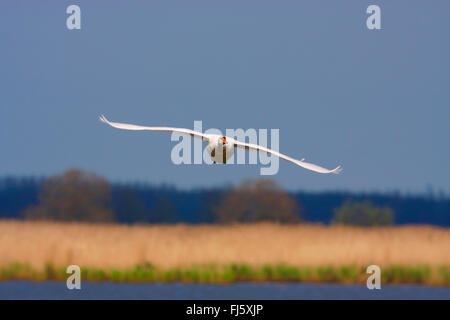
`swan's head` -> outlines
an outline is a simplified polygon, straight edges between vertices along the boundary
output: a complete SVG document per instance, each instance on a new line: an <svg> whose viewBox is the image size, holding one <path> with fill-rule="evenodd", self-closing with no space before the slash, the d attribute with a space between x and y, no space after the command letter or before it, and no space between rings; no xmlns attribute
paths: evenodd
<svg viewBox="0 0 450 320"><path fill-rule="evenodd" d="M221 145L225 145L227 144L227 140L225 136L223 136L219 138L219 144Z"/></svg>

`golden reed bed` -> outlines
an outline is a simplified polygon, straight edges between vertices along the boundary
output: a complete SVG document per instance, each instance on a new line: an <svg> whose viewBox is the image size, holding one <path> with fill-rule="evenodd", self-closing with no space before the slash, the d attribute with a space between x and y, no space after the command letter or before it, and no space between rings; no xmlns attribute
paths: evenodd
<svg viewBox="0 0 450 320"><path fill-rule="evenodd" d="M3 220L0 224L0 267L13 263L27 264L38 270L49 264L60 267L76 264L81 266L106 269L111 268L129 268L141 263L150 263L159 268L180 268L196 265L216 264L217 265L234 263L251 265L278 264L282 263L293 266L348 265L426 265L431 266L450 265L450 229L427 226L411 226L366 228L335 226L307 225L280 225L268 223L226 226L208 225L191 226L187 225L96 225L77 223L35 222Z"/></svg>

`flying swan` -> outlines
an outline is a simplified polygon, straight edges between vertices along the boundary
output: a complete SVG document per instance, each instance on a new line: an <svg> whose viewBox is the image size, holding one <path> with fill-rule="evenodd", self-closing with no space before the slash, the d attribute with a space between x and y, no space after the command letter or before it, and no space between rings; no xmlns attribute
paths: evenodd
<svg viewBox="0 0 450 320"><path fill-rule="evenodd" d="M247 150L264 152L272 154L278 157L291 162L306 169L325 174L331 173L338 174L342 171L342 167L339 166L332 170L327 169L311 163L305 162L304 159L300 160L295 159L270 149L257 145L238 141L230 137L213 134L205 134L188 129L183 128L163 127L152 127L129 124L121 123L111 122L102 115L98 118L103 122L115 128L127 130L147 130L154 131L175 132L193 137L208 142L207 149L214 163L225 163L233 155L235 147Z"/></svg>

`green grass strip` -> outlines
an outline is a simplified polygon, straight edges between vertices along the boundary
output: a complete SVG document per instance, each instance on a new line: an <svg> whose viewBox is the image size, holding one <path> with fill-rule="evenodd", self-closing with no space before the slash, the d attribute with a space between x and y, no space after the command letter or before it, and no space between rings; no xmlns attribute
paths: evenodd
<svg viewBox="0 0 450 320"><path fill-rule="evenodd" d="M104 281L118 282L161 283L181 282L188 283L215 283L254 282L314 282L337 283L365 283L369 275L366 272L366 266L358 267L353 265L339 266L290 266L286 264L254 266L242 264L194 266L183 268L176 268L162 269L147 263L126 269L102 269L86 267L81 267L81 274L82 280L95 282ZM431 267L426 265L410 266L393 265L381 268L382 283L407 283L441 285L450 285L450 266ZM0 268L0 281L13 280L23 280L44 281L49 280L66 281L69 275L64 267L56 267L48 263L43 270L36 270L27 265L16 263Z"/></svg>

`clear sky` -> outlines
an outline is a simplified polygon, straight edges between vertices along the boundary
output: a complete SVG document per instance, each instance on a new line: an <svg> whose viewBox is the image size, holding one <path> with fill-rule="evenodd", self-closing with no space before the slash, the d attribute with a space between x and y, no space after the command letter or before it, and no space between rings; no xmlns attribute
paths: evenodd
<svg viewBox="0 0 450 320"><path fill-rule="evenodd" d="M220 186L259 176L259 166L242 166L174 165L169 158L174 143L166 133L119 131L98 122L98 116L103 113L113 121L193 128L193 120L202 120L204 128L280 128L280 151L296 158L304 157L311 162L330 168L343 164L343 175L322 175L308 171L287 162L280 162L280 172L272 178L289 190L328 190L425 192L427 185L450 194L450 4L449 0L421 1L78 1L30 1L2 0L0 6L0 175L51 175L72 167L79 167L96 172L115 182L136 181L173 184L181 188ZM81 30L67 30L66 25L66 7L75 3L81 7ZM366 26L366 9L371 3L381 6L381 30L368 30Z"/></svg>

